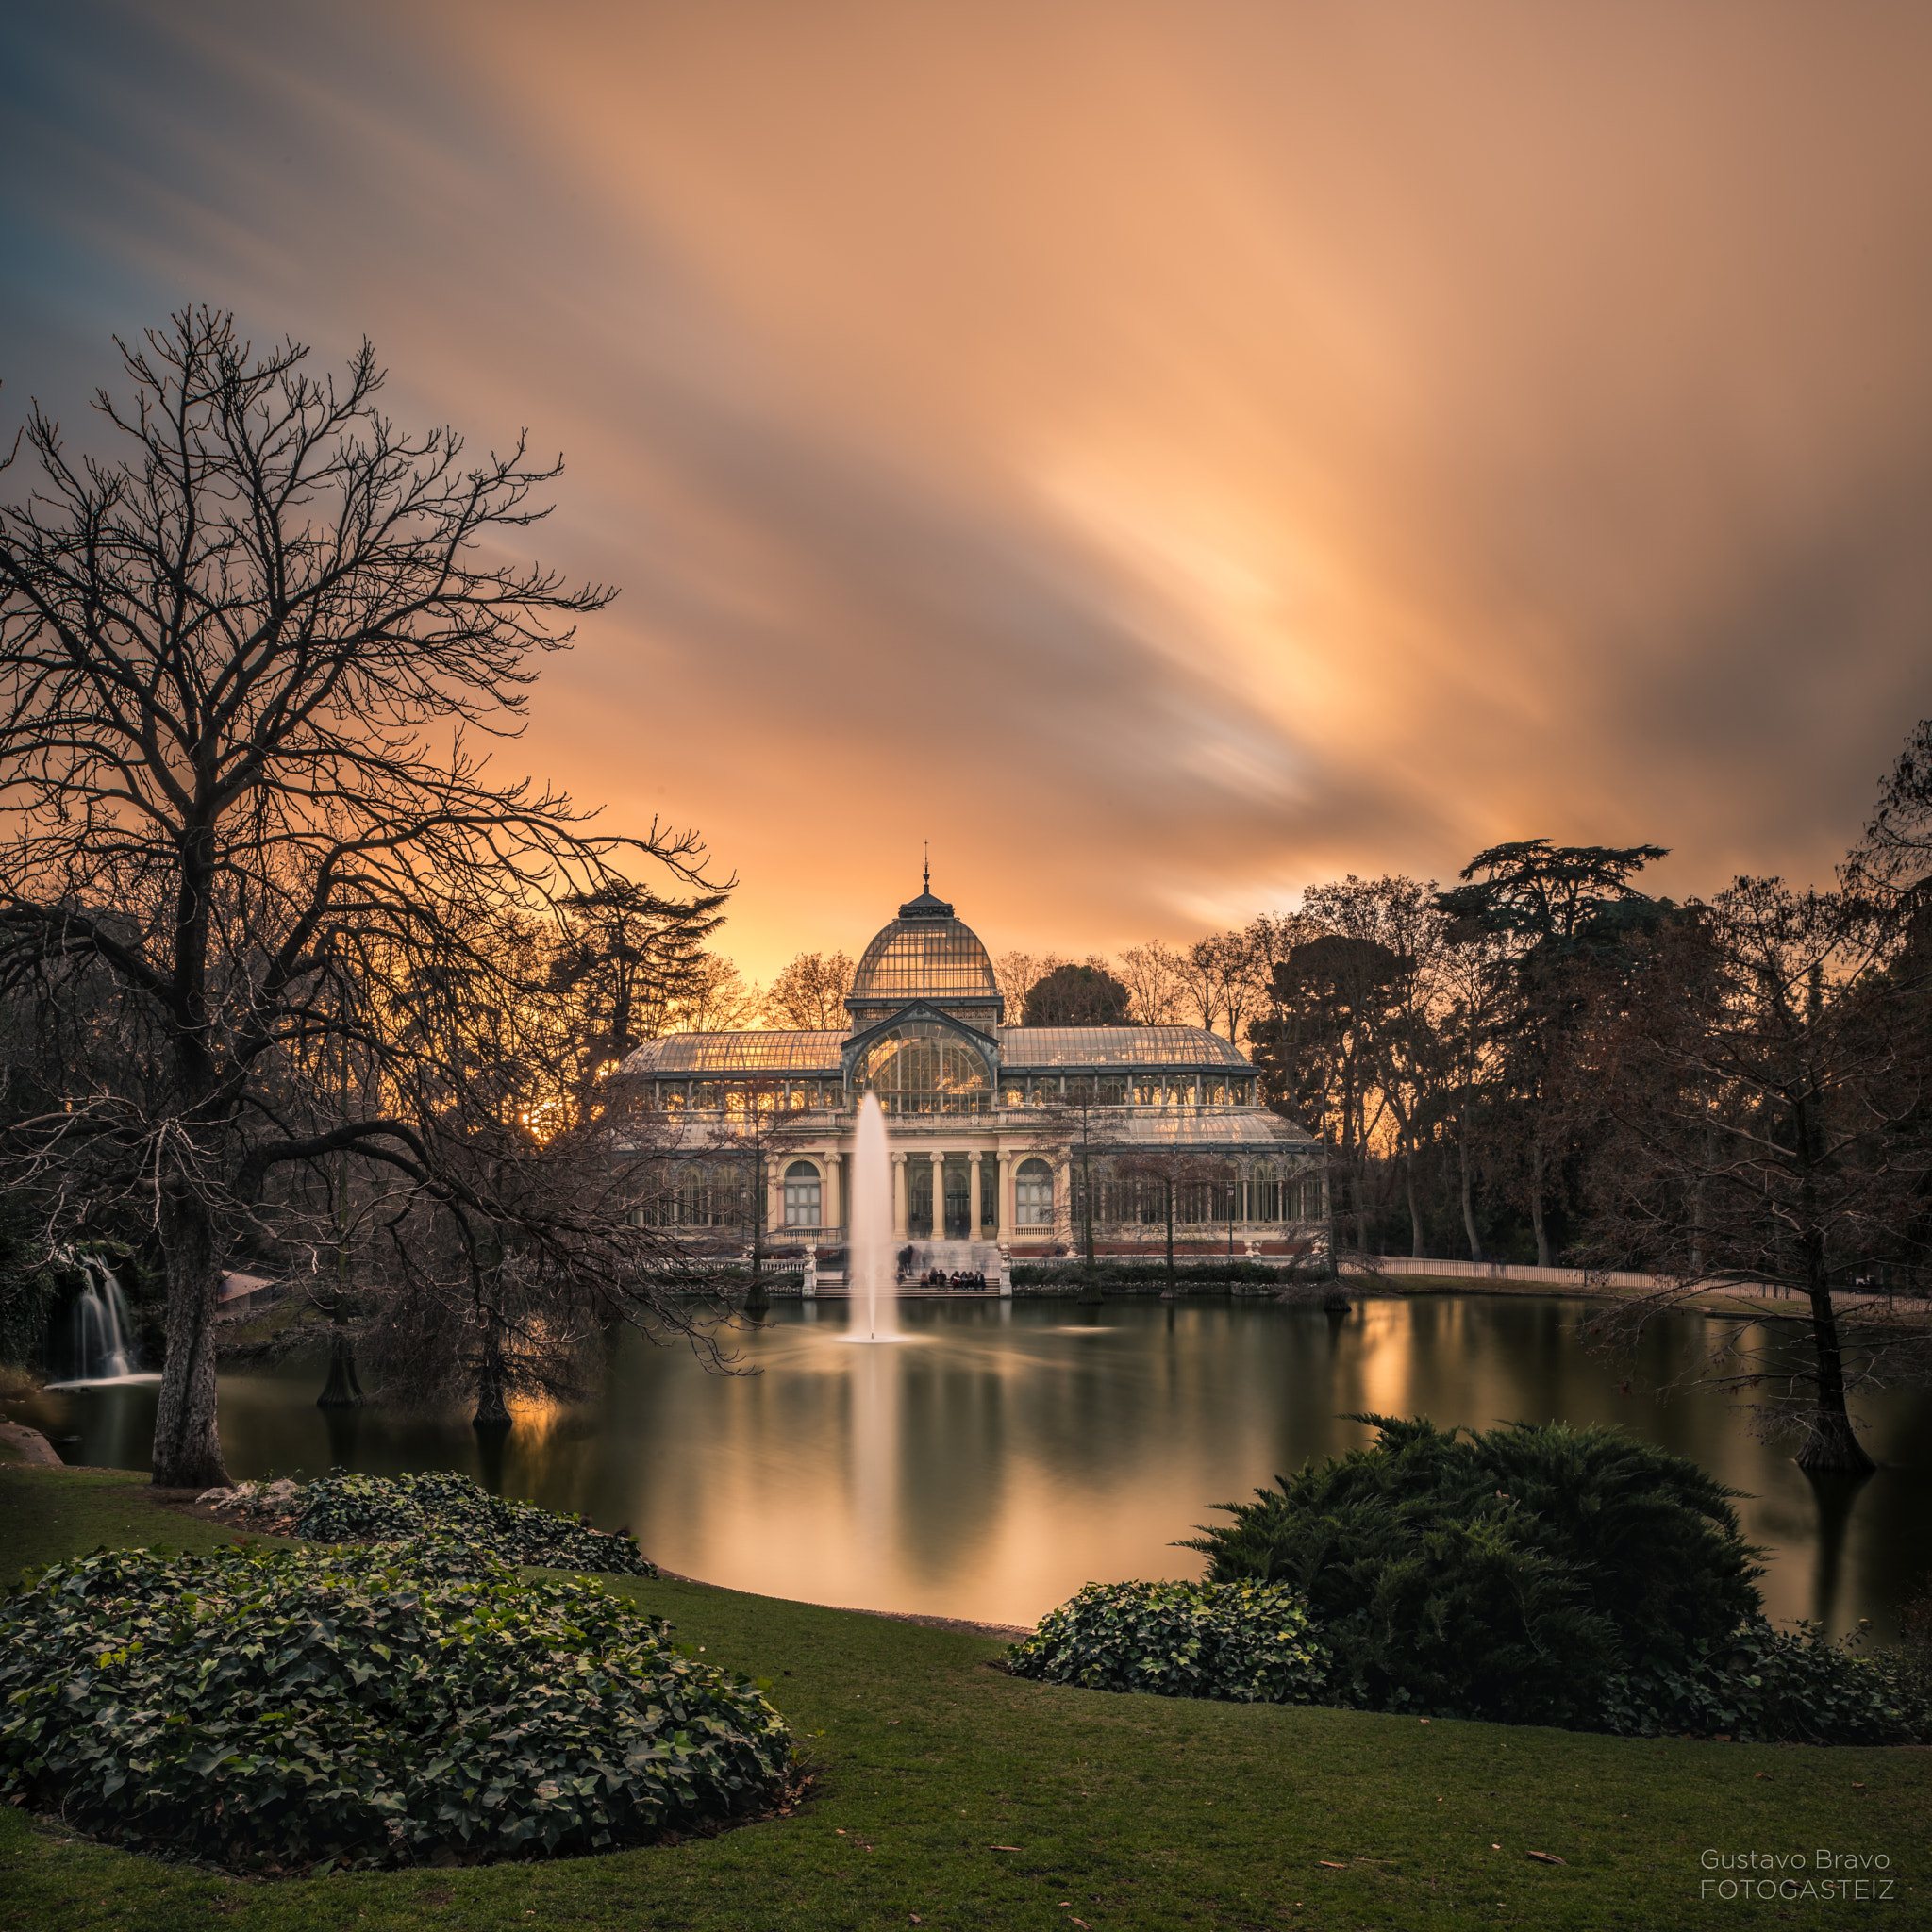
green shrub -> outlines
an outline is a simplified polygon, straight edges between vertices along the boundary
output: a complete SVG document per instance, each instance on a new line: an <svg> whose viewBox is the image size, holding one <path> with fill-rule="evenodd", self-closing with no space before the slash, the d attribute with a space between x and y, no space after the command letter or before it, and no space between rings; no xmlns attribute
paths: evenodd
<svg viewBox="0 0 1932 1932"><path fill-rule="evenodd" d="M1327 1657L1311 1630L1304 1603L1286 1588L1248 1583L1130 1582L1111 1585L1090 1584L1042 1620L1035 1633L1008 1652L1008 1668L1017 1675L1092 1689L1237 1701L1304 1704L1318 1701L1326 1675Z"/></svg>
<svg viewBox="0 0 1932 1932"><path fill-rule="evenodd" d="M1513 1424L1483 1434L1438 1431L1428 1421L1357 1416L1379 1431L1374 1447L1307 1467L1250 1505L1221 1505L1235 1520L1182 1545L1207 1553L1214 1579L1282 1582L1301 1593L1336 1661L1337 1702L1436 1714L1598 1727L1610 1677L1636 1668L1681 1668L1760 1612L1752 1549L1741 1541L1729 1491L1691 1463L1606 1428Z"/></svg>
<svg viewBox="0 0 1932 1932"><path fill-rule="evenodd" d="M533 1503L495 1498L472 1479L448 1472L408 1474L392 1478L336 1472L305 1487L295 1534L309 1541L383 1542L443 1533L507 1563L654 1577L658 1573L627 1536L595 1531L579 1521L541 1509Z"/></svg>
<svg viewBox="0 0 1932 1932"><path fill-rule="evenodd" d="M1675 1666L1658 1663L1610 1677L1605 1690L1601 1727L1626 1735L1727 1735L1740 1741L1783 1741L1825 1744L1890 1745L1932 1743L1932 1699L1923 1676L1904 1651L1861 1657L1857 1638L1833 1643L1816 1624L1802 1624L1789 1633L1757 1620L1714 1642L1700 1641L1688 1659Z"/></svg>
<svg viewBox="0 0 1932 1932"><path fill-rule="evenodd" d="M112 1551L42 1571L0 1615L0 1789L90 1830L145 1848L259 1870L542 1856L612 1850L663 1831L762 1809L782 1787L791 1743L782 1721L756 1688L672 1647L666 1625L586 1580L532 1583L448 1541L392 1549L232 1550L208 1557Z"/></svg>

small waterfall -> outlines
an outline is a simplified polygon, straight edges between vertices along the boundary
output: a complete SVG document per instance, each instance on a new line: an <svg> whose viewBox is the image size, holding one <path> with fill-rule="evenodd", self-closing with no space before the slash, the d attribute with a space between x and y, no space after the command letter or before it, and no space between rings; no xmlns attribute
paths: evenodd
<svg viewBox="0 0 1932 1932"><path fill-rule="evenodd" d="M853 1339L876 1341L896 1341L896 1259L892 1223L891 1174L886 1124L877 1096L868 1092L861 1103L855 1138L850 1208L850 1280L855 1317ZM860 1308L867 1327L863 1337L856 1332Z"/></svg>
<svg viewBox="0 0 1932 1932"><path fill-rule="evenodd" d="M142 1374L133 1340L133 1325L125 1294L111 1267L98 1256L81 1254L67 1257L84 1276L84 1286L73 1303L69 1317L69 1358L72 1382L99 1382L124 1379Z"/></svg>

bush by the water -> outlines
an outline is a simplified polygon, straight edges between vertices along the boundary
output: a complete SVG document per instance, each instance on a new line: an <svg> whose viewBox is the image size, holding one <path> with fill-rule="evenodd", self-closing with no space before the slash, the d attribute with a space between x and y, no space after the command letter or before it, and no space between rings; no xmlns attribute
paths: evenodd
<svg viewBox="0 0 1932 1932"><path fill-rule="evenodd" d="M1675 1666L1655 1662L1607 1680L1599 1727L1627 1735L1727 1736L1737 1740L1871 1745L1932 1743L1932 1694L1912 1660L1897 1652L1862 1655L1857 1640L1833 1641L1815 1624L1783 1632L1759 1619L1715 1641L1696 1643L1690 1658Z"/></svg>
<svg viewBox="0 0 1932 1932"><path fill-rule="evenodd" d="M126 1844L256 1870L396 1865L441 1857L465 1860L596 1852L765 1808L783 1788L791 1740L758 1687L672 1646L666 1625L593 1584L535 1582L445 1540L421 1546L276 1550L239 1548L202 1557L142 1550L108 1552L44 1570L0 1612L0 1790Z"/></svg>
<svg viewBox="0 0 1932 1932"><path fill-rule="evenodd" d="M385 1542L445 1533L504 1562L651 1577L659 1574L626 1535L595 1531L578 1520L545 1511L534 1504L493 1496L470 1478L441 1471L389 1477L336 1473L303 1488L295 1534L309 1541Z"/></svg>
<svg viewBox="0 0 1932 1932"><path fill-rule="evenodd" d="M1863 1657L1807 1629L1782 1634L1763 1620L1756 1550L1742 1541L1729 1490L1691 1462L1603 1427L1512 1424L1485 1433L1437 1430L1428 1421L1363 1416L1379 1432L1373 1447L1309 1466L1248 1505L1219 1505L1235 1519L1182 1545L1208 1554L1215 1580L1277 1582L1301 1592L1334 1664L1327 1702L1371 1708L1642 1734L1666 1732L1824 1742L1907 1742L1932 1737L1932 1713L1922 1676L1897 1658Z"/></svg>
<svg viewBox="0 0 1932 1932"><path fill-rule="evenodd" d="M1278 1581L1301 1592L1336 1660L1337 1701L1432 1714L1594 1726L1610 1676L1644 1666L1678 1667L1760 1613L1754 1550L1741 1541L1729 1490L1691 1462L1603 1427L1514 1424L1479 1434L1438 1430L1429 1421L1358 1416L1379 1432L1373 1447L1309 1466L1248 1505L1219 1505L1235 1519L1183 1545L1207 1554L1214 1579Z"/></svg>
<svg viewBox="0 0 1932 1932"><path fill-rule="evenodd" d="M1299 1597L1283 1587L1251 1583L1131 1582L1090 1585L1043 1618L1034 1634L1008 1652L1008 1666L1015 1675L1101 1690L1251 1702L1307 1704L1320 1700L1329 1663Z"/></svg>

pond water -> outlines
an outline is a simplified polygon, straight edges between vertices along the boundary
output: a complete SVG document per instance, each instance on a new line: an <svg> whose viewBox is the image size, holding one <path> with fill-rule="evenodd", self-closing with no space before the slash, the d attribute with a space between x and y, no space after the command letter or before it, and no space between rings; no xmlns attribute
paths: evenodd
<svg viewBox="0 0 1932 1932"><path fill-rule="evenodd" d="M445 1467L478 1475L493 1489L636 1531L646 1553L675 1572L753 1591L837 1605L1027 1624L1090 1579L1199 1575L1200 1558L1169 1546L1226 1502L1314 1457L1368 1441L1349 1411L1415 1414L1479 1428L1508 1419L1616 1423L1697 1461L1737 1489L1747 1539L1767 1548L1766 1606L1775 1618L1817 1618L1840 1631L1869 1616L1883 1634L1932 1559L1932 1418L1924 1403L1897 1394L1867 1406L1868 1443L1883 1466L1868 1481L1812 1483L1782 1451L1757 1442L1720 1397L1691 1392L1661 1406L1641 1388L1668 1378L1700 1343L1704 1318L1687 1313L1658 1334L1633 1394L1621 1392L1625 1369L1588 1354L1576 1333L1585 1307L1572 1300L1468 1296L1364 1300L1346 1318L1269 1303L1222 1300L903 1304L898 1345L853 1346L844 1303L783 1303L766 1327L732 1335L741 1374L708 1374L688 1350L625 1338L598 1400L524 1415L507 1440L480 1441L462 1418L316 1410L321 1360L222 1375L222 1440L235 1476ZM152 1386L43 1394L13 1410L58 1440L69 1461L144 1468L156 1395Z"/></svg>

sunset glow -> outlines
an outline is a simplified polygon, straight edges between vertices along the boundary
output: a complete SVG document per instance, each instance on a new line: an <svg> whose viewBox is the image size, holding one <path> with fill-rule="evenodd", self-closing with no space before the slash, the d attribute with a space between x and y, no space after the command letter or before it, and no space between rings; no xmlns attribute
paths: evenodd
<svg viewBox="0 0 1932 1932"><path fill-rule="evenodd" d="M1392 869L1446 878L1484 843L1526 837L1670 845L1657 891L1709 891L1741 870L1822 877L1858 830L1881 771L1925 704L1932 558L1923 532L1932 448L1932 122L1924 109L1932 22L1918 8L1350 8L1068 2L1055 7L341 5L323 12L94 6L11 16L0 75L0 417L9 439L33 395L88 440L87 395L116 374L110 342L192 299L233 308L258 341L292 332L331 364L372 337L400 421L451 420L481 447L529 430L569 463L537 554L624 592L541 676L527 736L501 756L608 805L611 826L695 823L741 885L719 945L761 980L800 949L855 948L917 880L921 854L991 948L1108 952L1289 907L1311 879Z"/></svg>

